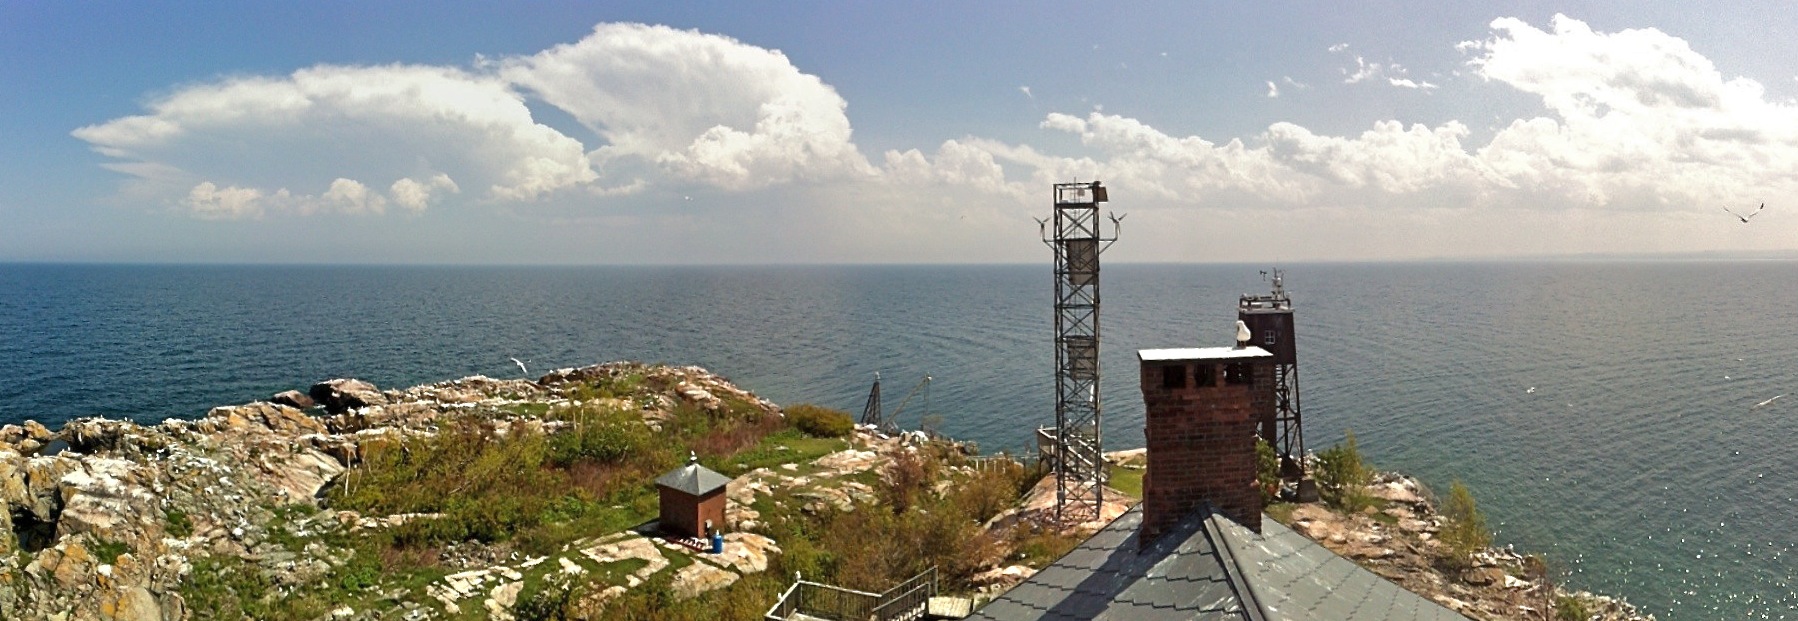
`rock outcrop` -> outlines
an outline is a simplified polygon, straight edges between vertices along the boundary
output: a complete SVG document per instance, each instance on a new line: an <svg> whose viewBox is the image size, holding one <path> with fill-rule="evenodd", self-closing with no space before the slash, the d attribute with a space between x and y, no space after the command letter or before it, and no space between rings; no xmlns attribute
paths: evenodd
<svg viewBox="0 0 1798 621"><path fill-rule="evenodd" d="M194 420L168 420L152 425L100 418L75 419L56 432L34 421L0 427L0 527L0 579L0 619L175 620L192 616L180 589L201 564L230 564L263 576L270 588L289 589L322 579L355 555L320 535L393 527L431 515L363 516L320 509L319 495L359 460L366 445L434 434L446 417L477 416L492 434L554 432L562 423L546 422L530 412L574 406L573 393L583 378L636 377L645 390L608 396L609 404L641 410L648 425L667 417L666 410L685 404L711 410L746 406L776 415L780 408L699 368L612 363L552 372L542 382L472 377L386 392L361 379L333 379L317 383L306 393L285 390L267 401L219 407ZM518 574L530 561L445 550L446 560L476 565L433 589L440 595L437 612L485 609L492 618L506 618L523 590ZM743 574L764 571L779 547L765 537L733 532L726 554L699 564L679 586L681 593L696 593L729 584ZM401 613L419 617L421 602L401 602ZM665 569L669 565L651 541L637 536ZM331 618L362 617L368 612L345 607ZM315 404L324 407L323 416L307 414Z"/></svg>

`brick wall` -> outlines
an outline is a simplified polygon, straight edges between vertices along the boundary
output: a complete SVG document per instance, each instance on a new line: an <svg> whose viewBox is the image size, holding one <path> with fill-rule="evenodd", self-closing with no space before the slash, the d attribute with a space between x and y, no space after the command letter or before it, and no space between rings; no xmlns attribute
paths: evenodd
<svg viewBox="0 0 1798 621"><path fill-rule="evenodd" d="M1257 424L1273 415L1273 370L1270 358L1237 364L1249 364L1249 385L1227 383L1225 362L1191 361L1143 362L1141 367L1142 389L1146 409L1147 471L1144 482L1144 513L1141 540L1146 544L1208 500L1222 514L1259 533L1262 507L1260 492L1255 488L1256 462L1254 447ZM1211 374L1209 387L1200 374ZM1172 382L1173 377L1184 376L1184 382Z"/></svg>

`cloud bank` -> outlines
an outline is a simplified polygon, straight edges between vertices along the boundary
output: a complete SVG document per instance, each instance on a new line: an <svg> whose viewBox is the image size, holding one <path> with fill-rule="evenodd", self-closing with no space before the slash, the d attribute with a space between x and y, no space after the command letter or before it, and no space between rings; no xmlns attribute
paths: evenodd
<svg viewBox="0 0 1798 621"><path fill-rule="evenodd" d="M1579 210L1694 213L1721 200L1798 191L1798 109L1769 99L1758 81L1727 76L1678 37L1651 28L1599 33L1578 20L1558 15L1543 29L1511 17L1491 21L1489 37L1456 46L1469 71L1447 86L1413 78L1396 62L1357 62L1335 89L1377 84L1420 91L1454 88L1511 90L1534 98L1540 109L1499 125L1482 141L1460 120L1428 125L1380 119L1358 133L1329 136L1283 121L1250 136L1210 137L1173 135L1125 114L1051 112L1037 123L1045 137L1073 137L1079 147L1056 151L973 136L944 140L933 149L892 149L871 161L854 142L847 101L829 84L778 52L715 34L638 24L600 24L585 38L529 55L479 61L470 67L317 65L282 76L231 77L180 87L145 104L143 112L74 130L126 178L125 193L196 218L224 220L315 215L428 217L437 209L547 205L598 212L656 197L777 195L819 210L861 209L855 218L914 217L919 187L1006 214L1036 208L1049 183L1099 177L1153 209L1363 209L1402 214L1444 209ZM1265 83L1269 99L1309 87L1288 77ZM558 110L574 123L555 129L532 112Z"/></svg>

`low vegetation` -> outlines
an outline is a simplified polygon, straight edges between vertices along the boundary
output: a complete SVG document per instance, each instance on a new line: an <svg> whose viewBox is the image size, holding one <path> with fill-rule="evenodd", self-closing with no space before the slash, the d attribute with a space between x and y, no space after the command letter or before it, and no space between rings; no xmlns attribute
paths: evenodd
<svg viewBox="0 0 1798 621"><path fill-rule="evenodd" d="M1349 430L1343 443L1335 445L1317 454L1317 461L1315 475L1323 501L1331 507L1348 512L1360 512L1373 504L1373 497L1367 493L1366 487L1372 480L1373 470L1366 465L1359 451L1353 431Z"/></svg>
<svg viewBox="0 0 1798 621"><path fill-rule="evenodd" d="M843 437L848 435L854 430L854 422L848 414L841 411L810 404L799 404L786 409L787 419L795 427L808 434L819 437Z"/></svg>
<svg viewBox="0 0 1798 621"><path fill-rule="evenodd" d="M1262 438L1256 437L1256 443L1257 473L1256 478L1258 487L1262 493L1263 504L1267 505L1277 499L1281 485L1280 468L1280 458L1275 448Z"/></svg>
<svg viewBox="0 0 1798 621"><path fill-rule="evenodd" d="M1442 512L1445 522L1438 536L1446 548L1447 561L1453 564L1466 565L1473 554L1490 546L1492 542L1492 535L1471 493L1465 485L1457 479L1452 482Z"/></svg>

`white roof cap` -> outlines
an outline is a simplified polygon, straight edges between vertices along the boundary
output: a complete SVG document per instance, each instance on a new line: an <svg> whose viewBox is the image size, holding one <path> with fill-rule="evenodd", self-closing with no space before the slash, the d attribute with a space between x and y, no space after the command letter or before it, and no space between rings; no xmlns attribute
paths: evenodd
<svg viewBox="0 0 1798 621"><path fill-rule="evenodd" d="M1273 355L1260 347L1248 346L1243 348L1227 347L1149 349L1138 350L1139 360L1146 362L1159 361L1212 360L1247 359L1269 357Z"/></svg>

